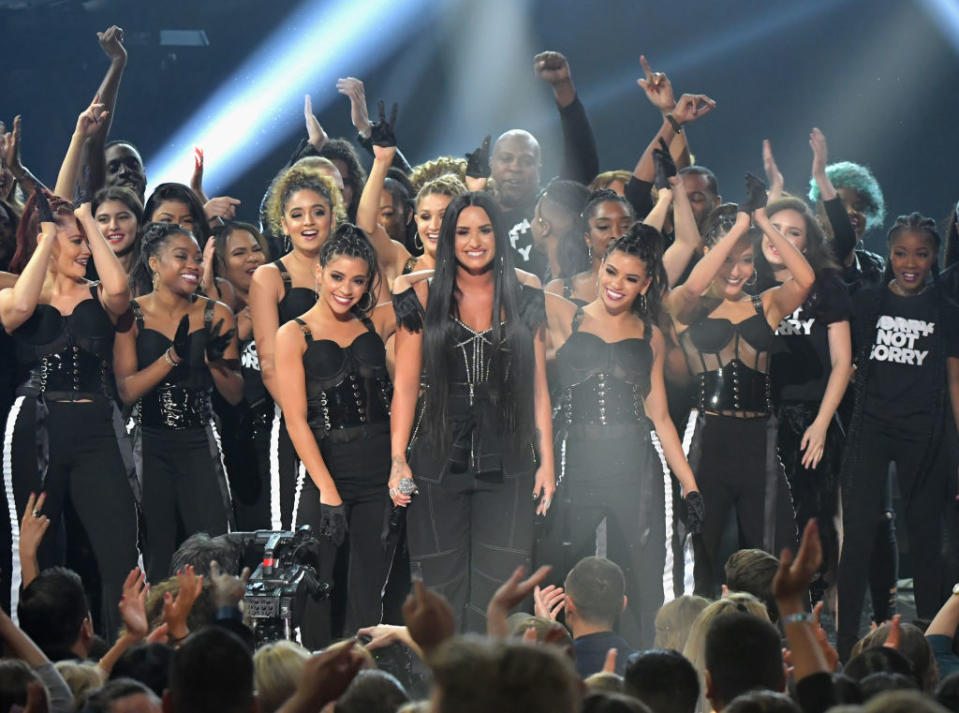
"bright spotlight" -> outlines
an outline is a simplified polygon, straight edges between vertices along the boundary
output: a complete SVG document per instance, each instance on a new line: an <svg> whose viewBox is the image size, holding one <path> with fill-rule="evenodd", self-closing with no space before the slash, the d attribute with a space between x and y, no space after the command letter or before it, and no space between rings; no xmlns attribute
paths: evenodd
<svg viewBox="0 0 959 713"><path fill-rule="evenodd" d="M336 78L348 75L361 75L411 34L413 21L423 26L424 13L434 4L428 0L310 0L302 5L209 99L147 163L147 172L152 186L167 180L184 181L189 176L193 145L202 146L207 160L204 182L211 186L224 186L277 144L297 122L302 122L302 99L304 94L323 90L314 104L315 112L339 97L334 88Z"/></svg>
<svg viewBox="0 0 959 713"><path fill-rule="evenodd" d="M925 6L928 12L937 20L937 24L940 29L947 37L953 46L959 52L959 6L956 5L955 0L922 0L921 4Z"/></svg>

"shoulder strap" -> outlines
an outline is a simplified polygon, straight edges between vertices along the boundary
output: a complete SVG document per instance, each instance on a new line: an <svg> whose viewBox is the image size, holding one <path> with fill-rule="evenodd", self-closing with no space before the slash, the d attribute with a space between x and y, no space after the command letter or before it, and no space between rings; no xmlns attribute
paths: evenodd
<svg viewBox="0 0 959 713"><path fill-rule="evenodd" d="M751 301L757 314L764 317L765 316L761 294L751 295Z"/></svg>
<svg viewBox="0 0 959 713"><path fill-rule="evenodd" d="M572 277L568 277L563 279L563 296L568 299L572 296L573 288Z"/></svg>
<svg viewBox="0 0 959 713"><path fill-rule="evenodd" d="M299 326L308 344L313 341L312 333L305 321L298 317L293 319Z"/></svg>
<svg viewBox="0 0 959 713"><path fill-rule="evenodd" d="M90 295L95 299L99 299L99 295L98 288L100 284L99 280L95 281L91 281L89 285Z"/></svg>
<svg viewBox="0 0 959 713"><path fill-rule="evenodd" d="M368 331L376 335L377 333L375 326L373 322L368 315L364 314L359 316L360 321L361 321Z"/></svg>
<svg viewBox="0 0 959 713"><path fill-rule="evenodd" d="M284 293L288 292L291 288L291 278L287 269L280 258L271 263L279 270L284 287Z"/></svg>
<svg viewBox="0 0 959 713"><path fill-rule="evenodd" d="M579 305L573 317L571 325L572 327L572 332L574 333L578 331L582 320L584 315L583 306Z"/></svg>
<svg viewBox="0 0 959 713"><path fill-rule="evenodd" d="M206 300L206 304L204 308L203 318L204 326L208 331L211 327L213 322L215 303L215 301L208 297L204 297Z"/></svg>
<svg viewBox="0 0 959 713"><path fill-rule="evenodd" d="M131 299L130 306L134 316L138 331L142 331L144 328L144 319L141 307L136 299Z"/></svg>

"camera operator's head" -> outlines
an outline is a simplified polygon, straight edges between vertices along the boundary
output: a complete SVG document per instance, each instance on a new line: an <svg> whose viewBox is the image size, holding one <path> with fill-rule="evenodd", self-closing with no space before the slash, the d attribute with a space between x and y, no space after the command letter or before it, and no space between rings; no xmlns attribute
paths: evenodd
<svg viewBox="0 0 959 713"><path fill-rule="evenodd" d="M51 660L87 658L94 634L86 596L81 579L77 573L64 567L53 567L40 572L21 593L18 608L19 623L24 632L32 639Z"/></svg>
<svg viewBox="0 0 959 713"><path fill-rule="evenodd" d="M168 713L256 713L257 707L253 689L253 661L248 649L236 635L217 627L206 627L192 634L174 654L170 674L169 687L163 695L163 712Z"/></svg>
<svg viewBox="0 0 959 713"><path fill-rule="evenodd" d="M180 546L172 556L169 575L173 576L188 565L192 565L197 575L201 574L208 578L210 571L210 562L216 560L223 571L230 574L239 574L240 566L240 555L241 547L233 542L228 535L212 537L205 533L196 533L187 538Z"/></svg>

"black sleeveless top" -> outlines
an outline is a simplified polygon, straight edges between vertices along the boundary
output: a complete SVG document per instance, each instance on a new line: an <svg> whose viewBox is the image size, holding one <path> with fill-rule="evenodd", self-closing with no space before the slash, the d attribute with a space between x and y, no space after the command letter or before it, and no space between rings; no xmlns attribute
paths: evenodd
<svg viewBox="0 0 959 713"><path fill-rule="evenodd" d="M563 393L559 406L566 424L591 424L630 423L645 419L643 401L649 392L653 355L650 343L652 326L646 321L643 337L607 342L595 334L578 331L584 312L581 306L573 318L573 332L556 353L557 371Z"/></svg>
<svg viewBox="0 0 959 713"><path fill-rule="evenodd" d="M368 317L361 318L368 331L355 338L350 345L343 347L330 339L315 339L305 321L298 317L294 320L300 326L307 344L303 357L307 403L307 420L317 440L329 438L339 442L361 438L370 426L389 426L392 385L387 371L385 346Z"/></svg>
<svg viewBox="0 0 959 713"><path fill-rule="evenodd" d="M736 324L727 319L704 317L689 326L680 336L680 343L685 353L690 370L699 378L699 407L702 411L736 416L755 415L768 415L771 407L769 368L771 354L779 349L779 342L765 317L761 296L750 297L756 314Z"/></svg>
<svg viewBox="0 0 959 713"><path fill-rule="evenodd" d="M144 395L137 404L137 418L141 426L171 430L205 427L211 415L210 395L214 384L209 368L205 362L205 353L208 331L212 326L215 301L198 295L196 299L206 299L203 317L204 328L189 334L187 355L181 355L182 361L172 369L152 391ZM162 357L172 344L172 340L158 331L145 327L142 309L134 299L131 304L138 329L136 348L138 368L142 369Z"/></svg>
<svg viewBox="0 0 959 713"><path fill-rule="evenodd" d="M439 478L444 472L459 473L470 472L488 480L500 480L504 474L517 474L530 471L535 467L537 457L531 434L509 432L501 421L499 408L489 387L488 380L494 357L498 356L492 342L492 328L477 332L451 314L449 318L454 324L452 339L446 344L448 384L447 411L451 441L444 455L418 436L423 413L421 407L410 443L413 472L429 478ZM546 322L544 294L541 289L523 285L520 297L519 318L533 334ZM423 328L424 309L411 286L402 293L394 295L394 306L397 322L413 332ZM532 351L527 355L512 355L508 358L534 358ZM500 368L509 368L507 358Z"/></svg>
<svg viewBox="0 0 959 713"><path fill-rule="evenodd" d="M63 315L54 307L48 304L38 304L30 318L12 332L18 363L29 373L17 392L22 395L44 395L54 399L91 398L101 396L113 398L113 385L112 370L115 327L99 299L97 288L98 282L89 286L91 297L78 303L71 314Z"/></svg>
<svg viewBox="0 0 959 713"><path fill-rule="evenodd" d="M313 289L292 286L291 276L281 260L278 259L272 263L280 271L285 293L278 304L279 323L282 325L305 313L316 303L318 296Z"/></svg>

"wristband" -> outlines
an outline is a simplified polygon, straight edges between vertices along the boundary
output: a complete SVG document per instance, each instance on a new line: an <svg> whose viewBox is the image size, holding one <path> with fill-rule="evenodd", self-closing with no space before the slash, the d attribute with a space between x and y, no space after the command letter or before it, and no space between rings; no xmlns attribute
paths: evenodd
<svg viewBox="0 0 959 713"><path fill-rule="evenodd" d="M813 615L808 612L800 612L796 613L790 614L782 618L783 625L794 623L798 623L811 622L813 619Z"/></svg>
<svg viewBox="0 0 959 713"><path fill-rule="evenodd" d="M230 620L238 621L242 622L242 614L237 606L228 606L220 606L215 610L213 618L215 621Z"/></svg>
<svg viewBox="0 0 959 713"><path fill-rule="evenodd" d="M172 348L173 347L169 347L164 353L164 357L169 364L174 367L180 363L174 360L170 353Z"/></svg>
<svg viewBox="0 0 959 713"><path fill-rule="evenodd" d="M673 129L677 134L682 132L682 126L675 118L671 113L665 113L664 118L669 122Z"/></svg>

